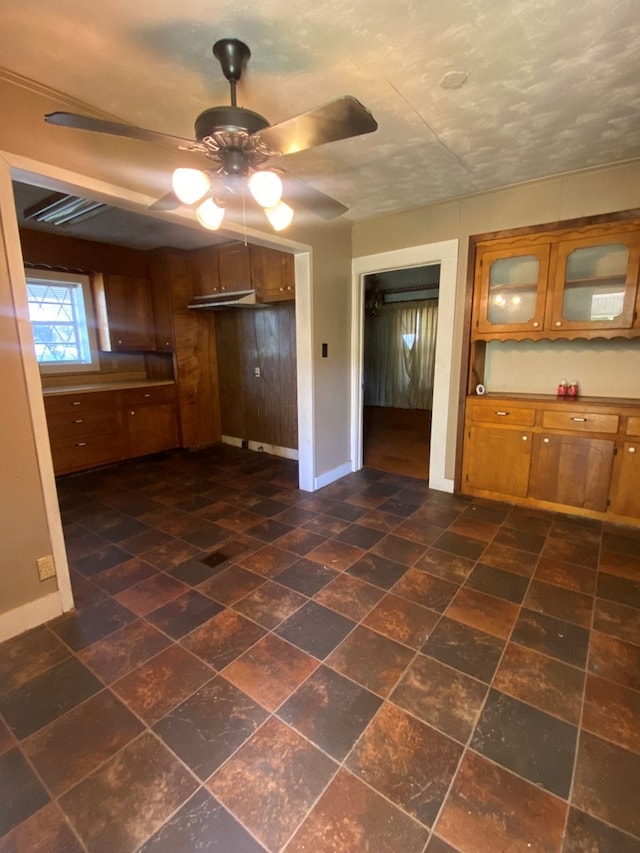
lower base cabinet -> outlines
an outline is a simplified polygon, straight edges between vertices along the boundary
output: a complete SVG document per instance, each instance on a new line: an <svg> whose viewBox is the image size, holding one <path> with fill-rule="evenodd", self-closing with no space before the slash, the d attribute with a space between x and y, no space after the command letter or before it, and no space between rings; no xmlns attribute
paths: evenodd
<svg viewBox="0 0 640 853"><path fill-rule="evenodd" d="M607 509L607 505L615 445L613 441L576 436L558 435L535 435L532 467L528 493L532 498L603 512Z"/></svg>
<svg viewBox="0 0 640 853"><path fill-rule="evenodd" d="M640 402L583 398L573 401L561 401L541 395L514 397L502 396L468 397L466 408L461 491L467 494L640 526Z"/></svg>
<svg viewBox="0 0 640 853"><path fill-rule="evenodd" d="M179 447L175 390L174 385L155 385L121 390L95 391L44 395L54 470L56 475L71 473L119 461Z"/></svg>

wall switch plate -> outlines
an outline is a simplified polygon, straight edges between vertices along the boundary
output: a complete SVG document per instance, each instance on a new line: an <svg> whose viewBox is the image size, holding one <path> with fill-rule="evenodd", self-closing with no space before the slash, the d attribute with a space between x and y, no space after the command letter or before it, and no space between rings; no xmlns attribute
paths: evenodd
<svg viewBox="0 0 640 853"><path fill-rule="evenodd" d="M54 560L52 555L48 555L37 559L37 567L40 581L44 581L56 575Z"/></svg>

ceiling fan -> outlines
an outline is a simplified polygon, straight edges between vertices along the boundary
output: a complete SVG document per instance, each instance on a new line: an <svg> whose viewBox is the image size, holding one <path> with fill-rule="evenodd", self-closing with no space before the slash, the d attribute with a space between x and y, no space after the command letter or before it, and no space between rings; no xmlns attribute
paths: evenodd
<svg viewBox="0 0 640 853"><path fill-rule="evenodd" d="M215 230L220 226L227 206L239 201L244 205L246 187L264 211L275 230L281 230L291 222L294 211L282 198L307 209L326 219L332 219L346 212L348 207L279 168L264 168L269 160L328 143L376 131L378 126L370 111L352 96L345 96L272 126L264 117L253 111L237 106L236 87L251 54L246 44L235 38L224 38L213 44L213 53L230 85L230 105L212 107L201 113L195 121L195 139L189 139L165 134L129 125L68 112L53 112L45 116L45 121L54 125L130 138L204 155L214 166L202 170L178 168L172 176L173 191L156 202L151 209L170 210L183 203L197 207L196 214L203 227Z"/></svg>

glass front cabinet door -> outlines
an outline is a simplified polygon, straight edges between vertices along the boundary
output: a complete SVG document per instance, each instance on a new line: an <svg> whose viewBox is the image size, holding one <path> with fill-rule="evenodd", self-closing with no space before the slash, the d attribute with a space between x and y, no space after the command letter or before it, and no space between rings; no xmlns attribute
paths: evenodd
<svg viewBox="0 0 640 853"><path fill-rule="evenodd" d="M480 280L480 297L475 322L476 332L481 334L507 332L542 331L544 317L546 289L549 267L550 245L513 249L480 251L477 258L476 281Z"/></svg>
<svg viewBox="0 0 640 853"><path fill-rule="evenodd" d="M640 257L640 240L636 235L618 234L597 240L587 239L562 242L558 245L558 251L553 296L548 309L547 325L550 331L560 332L564 330L583 329L631 328L633 324Z"/></svg>

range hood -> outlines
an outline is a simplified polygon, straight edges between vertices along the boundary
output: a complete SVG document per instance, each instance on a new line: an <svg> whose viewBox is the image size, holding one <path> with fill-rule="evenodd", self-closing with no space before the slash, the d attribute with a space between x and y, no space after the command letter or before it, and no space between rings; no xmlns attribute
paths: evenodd
<svg viewBox="0 0 640 853"><path fill-rule="evenodd" d="M191 303L187 306L189 309L212 310L222 308L234 307L257 306L255 290L243 290L241 291L228 292L226 291L213 294L195 297Z"/></svg>

